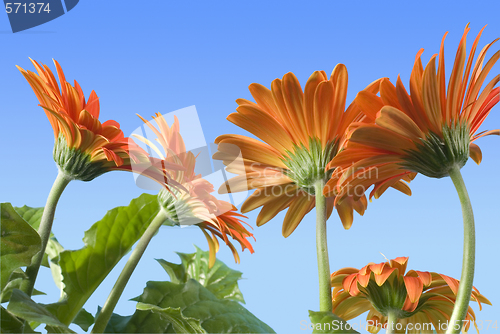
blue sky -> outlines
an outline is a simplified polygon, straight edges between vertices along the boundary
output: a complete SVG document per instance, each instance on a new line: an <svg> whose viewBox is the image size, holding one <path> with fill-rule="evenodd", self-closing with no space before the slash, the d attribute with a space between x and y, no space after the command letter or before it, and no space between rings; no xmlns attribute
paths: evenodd
<svg viewBox="0 0 500 334"><path fill-rule="evenodd" d="M329 73L337 63L345 63L349 73L348 103L367 84L380 77L397 78L398 73L407 85L415 54L424 47L424 62L438 52L442 35L449 30L445 51L448 76L464 26L469 22L472 28L468 45L483 26L488 24L480 43L480 47L500 36L500 4L496 1L469 2L461 1L422 1L340 2L336 1L294 2L181 2L151 1L141 3L130 1L109 2L82 0L72 11L53 21L24 32L12 34L6 15L0 15L1 54L0 59L0 109L3 116L0 143L2 150L0 201L16 205L43 206L57 170L52 158L53 136L51 128L31 89L14 65L32 70L28 57L51 65L52 57L60 62L68 80L77 79L87 96L93 88L101 100L101 120L116 119L127 135L143 123L134 114L148 117L157 112L164 113L196 105L206 142L212 142L220 134L245 132L224 119L236 108L235 98L251 98L247 85L257 82L269 87L272 80L292 71L303 84L314 70L324 70ZM408 269L434 271L459 278L462 258L462 225L459 201L450 179L434 179L418 176L412 184L413 195L409 197L390 190L382 198L371 202L364 217L357 216L351 229L345 232L335 214L329 221L328 230L331 271L348 266L360 268L368 263L385 261L380 252L389 258L410 256ZM248 309L280 333L307 333L300 329L300 320L308 321L307 310L318 310L318 297L314 221L314 213L310 213L287 240L280 235L284 213L262 227L255 228L256 211L247 216L256 236L255 254L241 253L241 265L235 265L230 250L223 247L217 256L232 267L243 272L244 279L240 284ZM496 261L500 248L498 177L500 137L486 137L477 142L483 150L483 163L478 167L472 160L462 169L475 212L477 228L477 258L475 286L494 303L475 313L480 320L499 320L500 291L494 278L500 274ZM84 231L113 207L125 204L142 193L128 172L107 173L89 183L72 182L63 195L56 214L54 233L67 249L81 248ZM153 258L178 261L174 251L193 252L193 244L208 249L203 235L195 228L176 229L164 228L153 240L124 294L116 312L125 315L133 312L136 303L126 300L140 294L147 280L166 280L167 276ZM85 307L92 313L103 303L124 262L123 260L94 294ZM58 294L48 271L42 271L39 286L53 298L39 297L39 302L52 302ZM496 105L482 129L500 128L500 108ZM497 64L492 74L500 72Z"/></svg>

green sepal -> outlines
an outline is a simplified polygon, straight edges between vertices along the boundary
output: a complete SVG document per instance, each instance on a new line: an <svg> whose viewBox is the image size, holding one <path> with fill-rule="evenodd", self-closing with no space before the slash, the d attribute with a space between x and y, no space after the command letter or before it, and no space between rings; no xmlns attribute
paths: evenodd
<svg viewBox="0 0 500 334"><path fill-rule="evenodd" d="M63 134L59 136L54 146L53 154L54 160L64 174L69 179L85 181L90 181L99 176L109 171L109 169L104 167L104 164L101 160L96 162L91 160L91 156L88 154L76 149L68 147L67 142Z"/></svg>
<svg viewBox="0 0 500 334"><path fill-rule="evenodd" d="M406 169L434 178L440 178L448 176L451 169L456 167L461 168L465 165L469 157L470 131L467 124L460 124L458 123L451 126L443 126L443 131L442 136L434 133L429 133L425 139L420 139L420 142L416 143L416 149L408 150L401 166Z"/></svg>
<svg viewBox="0 0 500 334"><path fill-rule="evenodd" d="M324 148L318 138L309 138L309 148L302 143L300 145L294 144L292 151L287 151L287 156L281 160L288 167L287 176L291 179L303 190L312 195L315 194L314 184L319 180L328 181L334 170L325 170L328 163L334 158L338 151L338 140L329 141Z"/></svg>

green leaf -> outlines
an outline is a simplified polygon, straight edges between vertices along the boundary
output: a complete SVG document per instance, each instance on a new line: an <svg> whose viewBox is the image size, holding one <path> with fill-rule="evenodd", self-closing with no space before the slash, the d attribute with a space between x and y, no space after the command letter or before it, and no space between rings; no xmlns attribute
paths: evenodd
<svg viewBox="0 0 500 334"><path fill-rule="evenodd" d="M0 312L0 333L40 333L38 332L34 332L28 324L23 329L23 322L11 313L7 311L4 307L1 307Z"/></svg>
<svg viewBox="0 0 500 334"><path fill-rule="evenodd" d="M53 332L60 333L75 333L61 322L50 312L41 305L33 301L30 297L20 290L14 289L7 310L14 315L25 320L48 324L46 328L49 333Z"/></svg>
<svg viewBox="0 0 500 334"><path fill-rule="evenodd" d="M22 270L18 268L18 269L14 270L11 275L7 284L1 292L0 295L1 304L2 303L9 301L13 289L19 289L22 282L22 280L27 278L26 274ZM36 289L34 289L32 295L45 295L45 293L40 291Z"/></svg>
<svg viewBox="0 0 500 334"><path fill-rule="evenodd" d="M157 306L148 304L138 303L137 308L138 310L147 311L151 311L156 314L163 318L165 318L171 323L175 333L206 333L206 331L202 328L200 324L200 320L192 318L185 317L182 313L181 308L161 308Z"/></svg>
<svg viewBox="0 0 500 334"><path fill-rule="evenodd" d="M331 312L319 312L309 311L309 316L311 321L314 325L313 333L360 333L354 330L353 330L351 326L345 321Z"/></svg>
<svg viewBox="0 0 500 334"><path fill-rule="evenodd" d="M36 230L38 230L41 220L41 219L43 213L44 207L33 208L25 205L26 206L20 207L14 207L15 211L29 224Z"/></svg>
<svg viewBox="0 0 500 334"><path fill-rule="evenodd" d="M181 264L175 264L162 260L157 260L167 272L170 277L172 283L185 283L190 279L194 279L204 286L218 298L232 300L244 303L243 296L239 288L238 283L242 276L241 272L231 269L221 261L217 259L213 267L209 269L209 252L204 252L196 246L196 253L187 254L183 253L177 253L181 259Z"/></svg>
<svg viewBox="0 0 500 334"><path fill-rule="evenodd" d="M47 261L52 273L52 277L56 286L61 290L61 298L65 297L63 291L64 286L62 281L63 279L61 266L60 268L59 264L59 257L60 253L64 251L63 246L59 243L55 237L50 237L45 251L45 255L51 261Z"/></svg>
<svg viewBox="0 0 500 334"><path fill-rule="evenodd" d="M131 248L142 235L150 223L159 211L159 204L155 195L144 194L136 199L132 200L128 206L115 208L109 211L101 220L97 222L86 232L83 239L85 247L73 251L65 250L60 253L58 264L61 268L63 280L65 297L58 303L52 305L56 307L54 312L63 323L68 324L72 321L88 299L104 279L120 260Z"/></svg>
<svg viewBox="0 0 500 334"><path fill-rule="evenodd" d="M77 325L85 331L88 331L89 327L94 324L95 320L92 314L89 313L89 312L82 308L75 318L72 323L76 324Z"/></svg>
<svg viewBox="0 0 500 334"><path fill-rule="evenodd" d="M42 265L51 269L53 279L56 285L61 291L61 298L62 296L62 291L63 287L62 282L62 276L60 267L57 265L59 257L59 253L64 250L63 246L57 240L52 232L51 232L42 262ZM36 230L38 230L43 212L44 208L43 207L33 208L26 205L22 207L14 207L17 213Z"/></svg>
<svg viewBox="0 0 500 334"><path fill-rule="evenodd" d="M130 320L132 316L123 316L113 313L108 323L104 332L107 333L123 333L125 332L125 328ZM101 310L101 307L98 307L98 312L96 316L96 319Z"/></svg>
<svg viewBox="0 0 500 334"><path fill-rule="evenodd" d="M223 300L219 299L205 287L193 279L189 279L186 283L158 282L148 282L143 294L137 298L141 309L137 309L124 328L124 332L133 333L176 333L172 321L162 313L164 309L169 309L169 314L177 314L177 320L181 322L187 319L198 319L201 326L207 333L275 333L270 327L261 321L237 302L228 299ZM148 306L151 310L145 311Z"/></svg>
<svg viewBox="0 0 500 334"><path fill-rule="evenodd" d="M41 250L41 240L38 234L14 209L10 203L0 203L0 213L0 263L1 273L0 292L6 286L13 271L18 268L30 265L32 257Z"/></svg>
<svg viewBox="0 0 500 334"><path fill-rule="evenodd" d="M23 207L14 207L17 213L29 224L36 230L38 230L41 220L42 215L43 213L44 207L35 208L24 205ZM54 258L54 256L51 257L49 250L59 245L62 252L62 246L58 242L53 233L51 232L49 241L43 258L42 265L46 267L50 267L49 262L49 257ZM56 285L58 284L56 281Z"/></svg>

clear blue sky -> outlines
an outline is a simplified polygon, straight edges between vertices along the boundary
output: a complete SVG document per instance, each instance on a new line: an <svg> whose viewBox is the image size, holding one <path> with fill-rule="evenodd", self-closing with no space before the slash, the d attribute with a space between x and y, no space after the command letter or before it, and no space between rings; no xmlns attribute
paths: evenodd
<svg viewBox="0 0 500 334"><path fill-rule="evenodd" d="M32 70L28 57L47 64L55 57L61 64L69 81L77 78L87 96L93 88L100 98L102 120L117 119L127 135L141 124L135 113L148 117L157 112L166 113L192 105L196 106L207 143L224 133L245 133L224 119L236 108L235 98L251 98L247 86L255 81L269 87L272 80L292 70L303 84L314 70L331 71L337 63L345 63L349 72L349 103L358 91L377 78L385 76L395 80L399 72L407 85L415 54L421 47L425 48L424 61L438 51L442 35L450 30L446 44L447 76L465 24L471 23L471 39L487 23L480 46L500 36L500 3L496 1L397 1L359 2L321 1L252 2L92 1L82 0L71 12L51 22L24 32L11 34L6 14L0 14L0 109L3 117L0 138L2 150L0 201L9 201L16 205L43 206L57 170L52 158L53 136L51 128L31 89L14 65ZM413 197L389 190L382 198L371 203L364 217L357 216L351 230L345 232L335 214L328 223L331 271L347 266L361 267L370 262L383 262L381 252L389 258L409 256L409 268L439 272L459 279L462 259L462 220L459 202L450 179L429 179L420 175L412 184ZM283 213L264 226L255 229L255 254L242 253L240 265L235 265L229 249L222 247L218 257L244 274L240 285L247 302L246 307L280 333L306 333L300 327L300 320L308 320L307 310L318 310L318 295L313 212L287 240L281 236ZM484 163L478 167L471 159L462 171L475 209L477 229L477 262L475 286L495 304L475 313L480 320L499 320L500 294L496 278L500 274L497 259L500 249L498 174L500 137L487 137L477 142L483 150ZM141 193L128 172L107 173L90 183L72 182L63 195L56 214L54 233L67 249L81 248L84 231L113 207L126 204ZM166 275L153 258L178 261L174 251L192 252L194 243L207 250L204 236L195 228L176 229L165 228L153 240L124 294L116 312L124 315L133 313L135 303L126 300L140 294L147 280L167 280ZM103 303L124 262L121 262L85 306L92 313ZM38 297L39 302L52 302L59 295L46 269L38 286L52 297ZM500 128L500 108L496 106L482 129ZM248 222L255 227L256 212L249 214Z"/></svg>

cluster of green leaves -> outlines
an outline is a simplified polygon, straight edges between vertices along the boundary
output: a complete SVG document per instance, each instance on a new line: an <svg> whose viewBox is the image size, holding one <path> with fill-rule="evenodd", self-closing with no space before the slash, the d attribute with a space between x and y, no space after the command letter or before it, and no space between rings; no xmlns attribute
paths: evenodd
<svg viewBox="0 0 500 334"><path fill-rule="evenodd" d="M36 303L22 291L18 289L25 276L24 272L20 268L30 265L32 257L41 250L41 241L39 236L35 229L25 220L20 215L9 203L2 203L0 206L0 215L1 221L0 228L1 242L0 257L1 269L1 296L2 302L9 302L7 309L1 306L1 319L0 324L1 332L6 333L34 333L33 329L35 323L46 323L46 331L55 333L68 332L73 332L62 323L52 314L41 305Z"/></svg>
<svg viewBox="0 0 500 334"><path fill-rule="evenodd" d="M139 239L159 211L157 196L143 194L125 207L119 207L111 210L87 231L83 239L85 246L78 250L65 250L55 237L51 235L42 265L50 268L55 282L61 291L59 301L46 305L37 303L18 288L26 277L22 269L31 264L31 259L40 249L41 242L37 231L44 208L15 208L8 203L1 204L1 303L8 303L7 308L1 307L1 333L32 333L41 324L45 324L45 329L50 333L73 333L68 324L75 323L86 332L96 319L82 307L108 274ZM237 283L241 276L240 272L232 270L218 260L212 268L208 267L209 254L198 249L194 254L179 254L182 263L176 264L161 260L157 260L170 276L170 282L148 282L143 294L136 298L137 310L133 315L126 317L114 315L105 331L110 333L126 332L133 333L145 332L166 333L272 333L272 329L243 307L244 300ZM34 294L42 294L36 290Z"/></svg>
<svg viewBox="0 0 500 334"><path fill-rule="evenodd" d="M106 329L106 333L275 333L272 329L243 307L239 302L245 302L238 286L238 281L241 277L241 273L229 268L218 259L213 267L209 268L209 253L197 248L196 252L191 254L178 253L181 259L181 264L175 264L162 260L158 260L170 277L170 281L159 282L155 281L148 282L143 294L133 299L138 302L136 312L130 316L113 315L109 324Z"/></svg>

